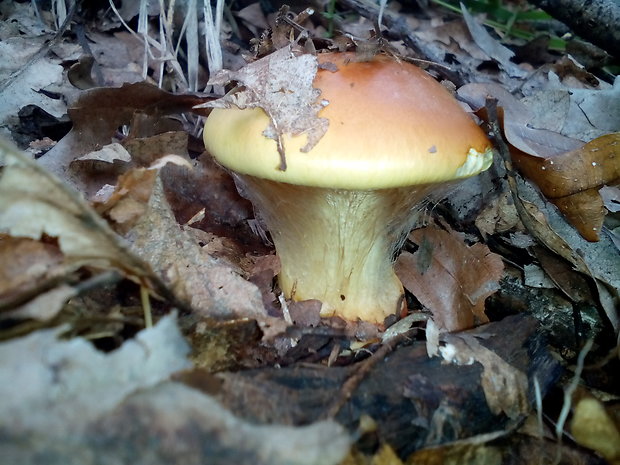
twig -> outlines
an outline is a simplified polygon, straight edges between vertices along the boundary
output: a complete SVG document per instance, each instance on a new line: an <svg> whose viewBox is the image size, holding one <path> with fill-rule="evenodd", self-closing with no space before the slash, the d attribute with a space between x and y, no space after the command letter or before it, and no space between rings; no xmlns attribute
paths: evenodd
<svg viewBox="0 0 620 465"><path fill-rule="evenodd" d="M620 11L620 3L616 0L591 0L587 1L579 0L531 0L531 2L571 28L575 33L615 56L620 57Z"/></svg>
<svg viewBox="0 0 620 465"><path fill-rule="evenodd" d="M573 378L564 391L564 397L563 404L556 426L555 430L558 442L561 442L565 423L571 408L573 395L578 386L584 366L585 358L593 346L593 339L588 339L579 354Z"/></svg>
<svg viewBox="0 0 620 465"><path fill-rule="evenodd" d="M365 360L359 363L356 367L358 368L344 383L338 395L325 414L325 418L330 419L335 417L352 396L356 389L373 368L379 363L402 342L410 339L411 335L419 329L414 328L396 336L384 343L375 353Z"/></svg>

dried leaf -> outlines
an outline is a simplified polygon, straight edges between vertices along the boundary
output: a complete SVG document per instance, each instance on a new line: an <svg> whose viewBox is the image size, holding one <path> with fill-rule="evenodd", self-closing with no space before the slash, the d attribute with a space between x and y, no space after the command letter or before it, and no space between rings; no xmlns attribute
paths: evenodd
<svg viewBox="0 0 620 465"><path fill-rule="evenodd" d="M466 102L476 111L484 108L488 97L497 98L503 131L509 144L515 148L530 155L542 157L557 155L580 147L582 142L545 129L537 129L530 127L530 122L534 116L526 105L521 102L500 85L491 83L484 84L468 84L458 89L457 93L459 97Z"/></svg>
<svg viewBox="0 0 620 465"><path fill-rule="evenodd" d="M403 252L396 263L396 272L406 288L414 294L424 306L430 309L438 326L449 331L456 331L469 328L479 323L488 321L484 311L484 300L499 288L498 281L502 274L503 264L499 256L491 252L485 245L478 243L471 246L466 245L461 235L454 231L445 231L435 227L427 227L413 231L409 238L421 248L414 254Z"/></svg>
<svg viewBox="0 0 620 465"><path fill-rule="evenodd" d="M587 189L587 190L563 197L550 200L555 204L565 217L569 223L573 225L585 240L595 242L599 240L603 225L604 220L607 212L603 205L603 201L597 189Z"/></svg>
<svg viewBox="0 0 620 465"><path fill-rule="evenodd" d="M29 301L7 313L1 316L12 320L28 319L33 319L41 321L46 321L55 317L62 309L65 303L78 294L77 290L73 287L62 283L61 285L50 290L39 294Z"/></svg>
<svg viewBox="0 0 620 465"><path fill-rule="evenodd" d="M553 156L542 158L513 153L513 160L515 164L528 178L532 179L546 196L553 199L566 196L594 188L599 188L609 184L614 184L620 181L620 133L613 133L595 139L579 148Z"/></svg>
<svg viewBox="0 0 620 465"><path fill-rule="evenodd" d="M0 235L0 263L11 265L0 267L0 309L24 294L28 293L35 288L39 282L61 276L65 271L62 266L63 256L57 244L50 241L44 242L26 238L16 238Z"/></svg>
<svg viewBox="0 0 620 465"><path fill-rule="evenodd" d="M589 141L605 134L619 130L620 118L620 80L616 80L613 86L606 87L602 84L597 88L575 88L564 85L554 73L549 73L549 88L535 93L528 98L523 100L531 110L539 114L552 113L549 117L531 123L533 127L550 129L547 125L553 116L557 116L556 121L561 124L557 131L563 135L585 141Z"/></svg>
<svg viewBox="0 0 620 465"><path fill-rule="evenodd" d="M11 118L18 114L19 110L26 105L36 105L48 113L60 118L66 111L65 99L53 98L50 92L56 93L60 90L71 93L68 83L63 82L63 69L60 58L51 56L46 59L32 60L44 46L49 37L39 32L28 38L18 35L0 40L0 56L4 57L0 71L0 126L4 127L11 123Z"/></svg>
<svg viewBox="0 0 620 465"><path fill-rule="evenodd" d="M82 432L87 425L113 408L132 392L153 386L165 379L173 372L187 368L189 364L186 358L188 346L176 325L175 317L165 317L155 327L140 332L135 339L125 342L121 348L109 354L100 353L88 341L81 339L62 341L57 339L62 329L42 330L21 338L0 344L0 379L11 380L11 383L0 383L0 428L17 435L41 434L59 438Z"/></svg>
<svg viewBox="0 0 620 465"><path fill-rule="evenodd" d="M136 112L143 112L147 114L165 115L192 111L193 107L204 100L192 95L174 95L158 89L156 86L144 83L125 84L120 88L97 88L83 92L78 100L67 110L73 123L73 129L52 149L39 159L40 164L82 192L87 191L86 186L89 180L70 170L69 166L74 159L110 144L118 128L131 122Z"/></svg>
<svg viewBox="0 0 620 465"><path fill-rule="evenodd" d="M67 263L77 266L85 264L107 268L116 268L136 277L144 279L156 279L147 265L129 251L125 242L111 230L107 224L85 203L81 197L12 147L0 140L0 165L5 165L0 174L0 231L15 236L26 237L38 240L44 235L58 239L58 243Z"/></svg>
<svg viewBox="0 0 620 465"><path fill-rule="evenodd" d="M511 50L501 44L498 40L493 38L486 30L483 25L479 24L472 16L464 5L461 2L461 9L464 19L475 42L487 55L493 59L512 77L521 78L525 77L528 73L510 60L515 55Z"/></svg>
<svg viewBox="0 0 620 465"><path fill-rule="evenodd" d="M440 348L440 352L447 361L459 364L470 364L478 361L483 367L481 382L487 403L491 411L495 414L505 413L509 418L514 419L529 412L528 391L528 381L526 373L512 366L491 350L480 344L475 335L467 334L443 334L440 339L446 344Z"/></svg>
<svg viewBox="0 0 620 465"><path fill-rule="evenodd" d="M514 174L510 168L506 172L507 178L519 216L529 233L550 250L568 261L575 269L594 281L598 293L597 297L616 332L620 329L620 315L617 310L617 300L620 294L620 257L611 237L601 236L600 242L588 243L563 219L555 209L550 207L542 201L540 192ZM510 160L504 160L511 167ZM504 152L503 157L510 156Z"/></svg>
<svg viewBox="0 0 620 465"><path fill-rule="evenodd" d="M270 118L270 125L264 130L264 135L277 141L281 160L280 169L286 170L285 152L282 138L284 134L296 135L307 134L308 140L302 151L310 151L326 132L328 127L328 119L318 117L318 112L326 104L319 100L320 91L312 86L318 67L317 59L314 55L295 52L292 46L287 46L236 71L220 71L209 83L215 85L224 85L231 81L235 81L242 85L244 89L203 105L205 107L229 108L233 106L243 109L261 107Z"/></svg>
<svg viewBox="0 0 620 465"><path fill-rule="evenodd" d="M511 154L516 167L539 187L545 196L551 199L573 225L578 229L582 236L591 241L597 241L606 212L603 206L603 202L598 190L604 186L620 183L620 132L600 137L575 150L544 158L534 157L515 151Z"/></svg>
<svg viewBox="0 0 620 465"><path fill-rule="evenodd" d="M235 318L244 317L264 319L266 314L258 288L245 280L229 265L217 261L202 250L191 234L178 224L166 200L161 180L158 176L152 182L152 189L146 203L142 205L144 212L127 232L126 237L131 241L133 250L151 264L180 300L190 303L193 308L204 316L219 318Z"/></svg>
<svg viewBox="0 0 620 465"><path fill-rule="evenodd" d="M332 420L320 421L303 426L263 425L247 421L234 415L213 398L181 384L168 382L134 395L89 430L92 446L104 444L105 450L101 451L107 458L118 457L117 463L148 463L152 465L166 465L172 463L191 464L228 465L232 463L262 465L338 465L349 450L352 440L345 428ZM149 444L148 448L136 446L140 444Z"/></svg>

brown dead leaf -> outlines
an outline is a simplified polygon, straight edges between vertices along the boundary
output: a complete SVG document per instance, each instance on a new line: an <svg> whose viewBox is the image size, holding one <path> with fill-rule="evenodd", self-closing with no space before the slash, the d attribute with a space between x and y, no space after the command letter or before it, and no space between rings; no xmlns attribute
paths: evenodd
<svg viewBox="0 0 620 465"><path fill-rule="evenodd" d="M277 141L281 160L280 169L286 170L285 151L281 135L288 134L296 135L307 134L308 140L302 151L310 151L328 129L328 119L318 117L318 112L326 104L319 100L320 92L312 86L318 67L317 57L310 54L300 54L290 45L235 71L221 71L209 83L213 85L224 85L232 81L238 82L244 89L215 101L207 103L200 107L229 108L233 106L240 108L262 108L270 118L270 124L264 131L264 135Z"/></svg>
<svg viewBox="0 0 620 465"><path fill-rule="evenodd" d="M47 291L38 294L34 298L23 304L2 315L8 319L17 320L36 319L34 320L45 321L52 319L58 314L69 299L75 297L78 293L77 289L66 284L62 284Z"/></svg>
<svg viewBox="0 0 620 465"><path fill-rule="evenodd" d="M178 224L166 200L161 179L156 177L144 212L126 233L126 237L131 241L133 250L150 263L180 300L190 303L193 308L204 316L223 319L244 317L261 319L266 316L259 290L252 284L242 278L231 266L219 262L205 252L185 229Z"/></svg>
<svg viewBox="0 0 620 465"><path fill-rule="evenodd" d="M488 203L476 218L475 224L483 236L507 232L519 228L520 222L511 196L509 192L502 192L499 197L493 201Z"/></svg>
<svg viewBox="0 0 620 465"><path fill-rule="evenodd" d="M38 160L40 164L72 185L82 192L86 191L85 186L87 179L72 171L69 166L73 160L109 144L119 127L130 123L136 112L143 112L149 114L166 115L192 111L192 107L205 100L192 95L174 95L159 89L155 86L144 83L125 84L119 88L97 88L83 92L78 100L67 111L73 123L73 128L57 145Z"/></svg>
<svg viewBox="0 0 620 465"><path fill-rule="evenodd" d="M74 192L46 172L41 167L7 144L0 142L0 165L5 165L0 174L0 231L18 237L27 237L38 240L44 235L58 239L58 243L67 263L79 264L84 263L106 267L114 267L138 276L146 277L151 275L150 270L128 250L126 245L90 207Z"/></svg>
<svg viewBox="0 0 620 465"><path fill-rule="evenodd" d="M63 260L63 255L55 241L40 241L27 238L17 238L5 235L0 235L0 261L4 266L0 267L0 309L15 300L18 296L29 292L37 287L38 283L63 275L65 270L61 267Z"/></svg>
<svg viewBox="0 0 620 465"><path fill-rule="evenodd" d="M266 465L339 465L351 447L352 438L344 427L334 420L325 420L298 426L252 422L232 413L213 397L179 383L165 382L150 389L137 392L91 427L89 432L90 444L107 457L117 458L116 463L148 463L154 465L167 465L171 463L220 465L241 464ZM135 444L150 444L148 451L141 450Z"/></svg>
<svg viewBox="0 0 620 465"><path fill-rule="evenodd" d="M24 237L38 240L44 236L56 239L63 256L63 265L69 270L74 270L86 265L95 270L111 270L118 271L125 277L152 291L157 295L165 297L168 301L180 308L185 308L186 304L178 300L158 275L153 272L149 264L131 251L128 243L114 232L104 220L76 193L38 165L10 146L0 142L0 165L4 165L0 175L0 233L10 234L15 237Z"/></svg>
<svg viewBox="0 0 620 465"><path fill-rule="evenodd" d="M484 110L487 98L492 97L497 99L501 123L506 139L511 146L530 155L543 157L556 155L579 148L583 144L578 140L566 137L556 132L544 129L534 129L529 124L534 116L527 106L518 100L500 85L492 83L476 84L463 85L457 92L458 96L472 107L475 111L479 111L485 120L487 119Z"/></svg>
<svg viewBox="0 0 620 465"><path fill-rule="evenodd" d="M522 156L513 157L514 164L528 177L533 180L547 197L553 199L570 195L589 189L602 187L603 185L614 184L620 180L620 133L613 133L595 139L579 148L574 150L553 156L541 158Z"/></svg>
<svg viewBox="0 0 620 465"><path fill-rule="evenodd" d="M128 230L132 228L145 212L148 201L152 192L154 182L159 173L155 170L141 169L133 169L118 177L118 182L112 194L108 196L104 203L94 205L99 214L106 218L117 232L124 235Z"/></svg>
<svg viewBox="0 0 620 465"><path fill-rule="evenodd" d="M514 419L529 412L528 391L528 381L526 373L514 367L501 358L498 354L487 348L478 341L475 335L466 334L445 334L439 338L445 343L439 350L442 355L447 361L459 364L470 364L478 361L483 367L483 372L481 378L481 383L489 409L496 415L502 413L506 414L509 418Z"/></svg>
<svg viewBox="0 0 620 465"><path fill-rule="evenodd" d="M509 148L503 139L496 137L496 144L504 163L506 180L511 191L518 214L527 231L543 245L572 264L574 269L591 278L598 292L597 298L616 332L620 326L620 318L617 307L620 285L618 270L620 266L620 256L611 238L602 236L599 243L588 243L561 217L557 211L543 202L539 191L519 177L513 169ZM487 108L492 115L490 123L493 132L498 136L501 132L492 100Z"/></svg>
<svg viewBox="0 0 620 465"><path fill-rule="evenodd" d="M603 201L597 190L606 185L620 184L620 133L614 133L597 138L578 149L553 156L543 158L530 156L515 150L511 154L516 167L539 187L545 196L551 200L587 240L597 242L606 212L603 206Z"/></svg>
<svg viewBox="0 0 620 465"><path fill-rule="evenodd" d="M251 248L259 250L265 249L259 238L250 232L247 220L253 218L254 214L251 203L239 195L234 182L230 175L209 156L200 156L193 164L193 169L189 170L172 165L163 170L161 174L166 190L166 196L179 222L183 224L189 221L200 210L204 209L204 218L191 225L217 235L230 237L242 244L250 244Z"/></svg>
<svg viewBox="0 0 620 465"><path fill-rule="evenodd" d="M498 281L502 274L503 264L500 257L492 252L484 245L479 243L469 246L464 242L462 235L454 231L446 231L433 226L412 231L409 237L415 243L419 245L419 250L413 254L406 252L402 253L395 264L396 272L406 288L414 294L424 306L430 309L438 326L449 331L463 330L488 320L484 312L484 300L499 288Z"/></svg>

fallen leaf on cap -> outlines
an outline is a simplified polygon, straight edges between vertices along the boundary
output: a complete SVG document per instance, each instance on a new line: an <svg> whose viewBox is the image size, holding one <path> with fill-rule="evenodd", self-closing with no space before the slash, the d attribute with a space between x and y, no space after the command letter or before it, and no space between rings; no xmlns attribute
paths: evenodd
<svg viewBox="0 0 620 465"><path fill-rule="evenodd" d="M318 69L318 63L316 57L310 54L299 54L289 45L236 71L220 71L209 83L213 85L224 85L232 81L238 82L244 89L198 107L229 108L233 106L243 109L248 108L262 108L272 121L262 134L277 141L281 160L280 169L285 170L286 166L282 136L286 134L296 135L307 134L309 140L302 151L310 151L326 132L328 127L328 119L318 117L318 112L324 105L319 99L320 91L312 86Z"/></svg>
<svg viewBox="0 0 620 465"><path fill-rule="evenodd" d="M606 185L614 185L620 183L620 133L614 133L597 138L578 149L553 156L543 158L530 156L515 150L510 154L516 167L539 187L545 196L552 201L584 238L590 241L598 241L606 211L598 190Z"/></svg>
<svg viewBox="0 0 620 465"><path fill-rule="evenodd" d="M462 235L454 231L447 231L434 227L426 227L412 232L408 238L420 247L415 253L403 252L396 262L396 271L404 286L417 297L420 302L431 311L436 325L449 331L457 331L473 327L474 325L489 321L484 312L484 300L499 289L498 280L502 277L503 264L500 256L493 253L484 245L479 243L469 246L465 243Z"/></svg>

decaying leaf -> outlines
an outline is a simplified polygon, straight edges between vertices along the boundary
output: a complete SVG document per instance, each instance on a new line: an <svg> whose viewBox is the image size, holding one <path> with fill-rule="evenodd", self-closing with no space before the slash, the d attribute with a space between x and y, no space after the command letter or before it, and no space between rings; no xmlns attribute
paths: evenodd
<svg viewBox="0 0 620 465"><path fill-rule="evenodd" d="M62 329L41 330L21 338L0 344L0 379L12 381L0 384L0 428L16 435L41 434L59 438L82 432L87 425L119 404L130 393L153 386L166 379L174 372L187 368L190 364L187 360L188 347L177 327L175 317L165 317L153 328L140 332L135 338L124 343L120 349L109 354L100 353L88 341L78 338L66 341L57 340Z"/></svg>
<svg viewBox="0 0 620 465"><path fill-rule="evenodd" d="M465 6L461 3L461 12L474 41L486 54L494 60L512 77L522 78L527 75L527 71L521 68L510 60L514 56L513 52L491 36L482 25L477 22L469 12Z"/></svg>
<svg viewBox="0 0 620 465"><path fill-rule="evenodd" d="M15 308L5 314L3 313L0 319L6 318L10 320L33 319L41 321L46 321L52 319L60 312L67 301L78 294L77 290L73 287L62 283L61 285L40 293L30 300Z"/></svg>
<svg viewBox="0 0 620 465"><path fill-rule="evenodd" d="M149 262L167 284L181 300L190 303L193 308L204 316L219 318L232 318L237 317L264 318L266 314L258 288L244 279L229 265L217 261L202 250L191 234L178 224L166 200L160 177L148 177L141 189L151 189L148 196L137 199L129 195L135 188L125 191L128 199L128 208L134 211L131 228L124 234L131 243L132 250Z"/></svg>
<svg viewBox="0 0 620 465"><path fill-rule="evenodd" d="M85 264L107 268L115 268L139 279L153 279L154 277L148 266L128 250L127 244L118 236L107 225L81 197L11 146L0 140L0 165L5 165L0 174L0 231L16 237L26 237L38 240L44 235L57 239L61 251L66 262L78 266Z"/></svg>
<svg viewBox="0 0 620 465"><path fill-rule="evenodd" d="M476 111L484 109L487 98L492 97L498 100L498 111L500 118L500 122L507 141L511 146L530 155L543 157L556 155L579 148L583 143L579 140L567 137L551 130L532 128L529 123L535 117L527 106L516 98L500 85L491 83L483 84L468 84L458 89L457 93L459 97L470 105Z"/></svg>
<svg viewBox="0 0 620 465"><path fill-rule="evenodd" d="M520 171L537 185L546 197L550 199L587 240L594 241L598 240L606 212L603 206L603 201L597 190L607 185L620 184L620 133L614 133L597 138L578 149L553 156L543 158L531 156L515 151L511 154L513 161Z"/></svg>
<svg viewBox="0 0 620 465"><path fill-rule="evenodd" d="M487 403L491 411L495 414L505 413L508 417L513 419L529 412L528 397L528 382L526 374L508 363L493 351L480 344L475 335L467 334L443 334L440 338L445 344L438 349L445 360L459 364L470 364L476 362L480 363L484 368L481 378L481 383Z"/></svg>
<svg viewBox="0 0 620 465"><path fill-rule="evenodd" d="M57 244L53 241L44 242L27 238L16 238L6 235L0 235L0 263L11 265L0 267L0 309L19 299L19 296L32 291L36 288L38 283L56 278L63 275L66 271L62 266L63 256Z"/></svg>
<svg viewBox="0 0 620 465"><path fill-rule="evenodd" d="M481 108L486 97L490 95L498 99L498 111L503 131L510 148L510 152L516 167L541 188L546 197L550 199L585 238L591 241L598 240L606 212L598 190L604 186L618 184L620 176L620 133L606 134L585 144L556 132L532 127L536 117L535 113L526 105L497 85L489 84L470 84L459 89L459 95L476 108ZM480 112L486 119L486 111L483 107Z"/></svg>
<svg viewBox="0 0 620 465"><path fill-rule="evenodd" d="M160 116L172 114L192 111L192 107L204 101L200 97L189 95L174 95L157 88L156 86L144 83L126 84L119 88L96 88L83 92L75 103L67 111L73 123L73 129L51 150L39 159L39 163L47 169L83 192L87 191L85 185L87 180L71 170L70 165L75 159L111 143L118 128L131 123L137 113Z"/></svg>
<svg viewBox="0 0 620 465"><path fill-rule="evenodd" d="M620 316L616 308L620 293L620 276L617 271L620 267L620 256L611 238L602 236L599 243L588 243L552 208L542 201L540 193L513 171L509 148L502 138L495 139L503 160L508 185L512 194L516 209L522 222L530 234L546 247L568 261L575 269L593 280L598 292L598 299L616 332L620 326ZM496 134L500 133L497 115L492 115L490 123L493 130ZM493 105L489 105L489 109L493 112Z"/></svg>
<svg viewBox="0 0 620 465"><path fill-rule="evenodd" d="M243 90L228 95L218 100L207 103L199 107L210 107L229 108L233 106L240 108L262 108L270 118L270 125L264 130L264 135L277 141L281 161L280 170L286 170L285 150L281 135L288 134L295 135L306 134L308 138L307 143L302 150L307 151L311 150L325 133L328 127L328 120L317 116L319 110L328 103L319 100L320 91L311 86L319 66L315 55L297 53L293 46L289 45L265 57L247 65L238 71L220 71L209 83L215 85L223 85L233 80L243 86Z"/></svg>
<svg viewBox="0 0 620 465"><path fill-rule="evenodd" d="M609 85L602 82L595 88L583 88L569 87L561 82L558 76L551 71L548 76L549 80L548 88L536 92L522 100L537 117L530 121L531 127L549 129L554 130L565 136L585 141L589 141L608 133L618 131L620 122L620 79L616 79L613 85Z"/></svg>
<svg viewBox="0 0 620 465"><path fill-rule="evenodd" d="M338 465L345 456L352 443L351 436L342 426L332 420L319 421L305 426L260 425L244 420L227 410L213 398L181 384L166 382L152 389L133 395L89 430L87 438L92 445L99 446L96 450L108 457L119 457L119 463L148 463L154 465L166 465L170 463L191 464L228 465L232 463L262 465ZM136 444L149 444L149 447L136 447Z"/></svg>
<svg viewBox="0 0 620 465"><path fill-rule="evenodd" d="M488 320L484 312L484 300L499 288L498 283L504 267L500 257L492 252L480 242L468 247L461 235L454 231L447 231L434 227L427 227L413 231L410 235L410 240L419 245L419 250L413 254L406 252L402 253L396 263L396 271L404 285L411 292L432 312L434 320L438 326L449 331L463 330Z"/></svg>
<svg viewBox="0 0 620 465"><path fill-rule="evenodd" d="M110 463L188 464L195 463L223 464L236 463L251 463L259 465L318 465L339 463L349 450L352 438L343 427L331 420L300 427L252 424L233 415L211 397L179 383L167 381L171 374L191 367L186 357L189 349L177 327L175 317L164 317L154 328L140 332L135 339L126 341L118 350L107 354L98 351L85 339L57 340L61 329L39 331L13 341L0 343L0 379L12 381L0 384L0 455L6 463L35 464L44 456L47 463L76 465L101 461L95 457L104 457Z"/></svg>
<svg viewBox="0 0 620 465"><path fill-rule="evenodd" d="M345 404L334 418L358 434L364 417L369 416L377 423L376 433L372 435L373 441L389 444L402 460L419 448L466 439L476 435L510 429L519 424L522 417L517 411L527 405L525 412L530 411L533 399L522 378L527 376L530 384L534 376L538 378L542 391L546 392L559 374L559 365L547 351L534 319L519 315L467 332L501 360L476 348L469 353L488 358L488 362L463 365L448 364L438 357L428 358L423 341L415 341L410 345L397 347L388 357L378 357L371 368L361 365L327 367L321 364L307 364L284 367L271 367L216 374L215 395L228 409L252 422L260 424L281 421L290 424L306 424L325 417L336 399L344 396ZM491 399L517 419L511 421L505 413L496 414L491 411L481 384L481 377L489 377ZM519 401L518 407L512 407L498 399L504 390L506 398ZM347 390L346 386L357 376L359 383L354 390ZM360 370L368 371L360 378Z"/></svg>

